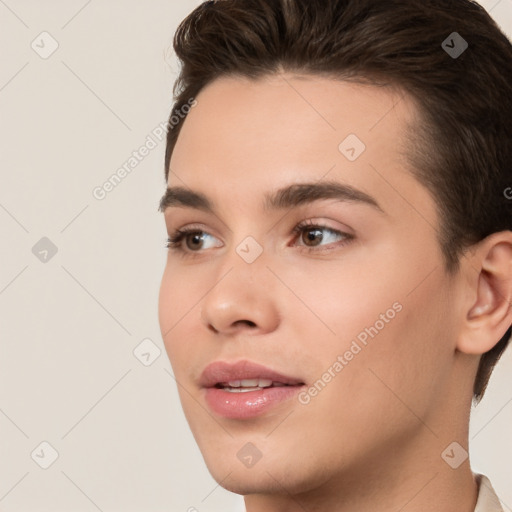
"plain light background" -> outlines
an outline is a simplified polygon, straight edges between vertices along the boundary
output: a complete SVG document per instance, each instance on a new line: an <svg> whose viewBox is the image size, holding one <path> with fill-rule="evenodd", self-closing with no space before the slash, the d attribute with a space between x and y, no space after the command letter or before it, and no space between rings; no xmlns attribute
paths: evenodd
<svg viewBox="0 0 512 512"><path fill-rule="evenodd" d="M242 499L220 488L209 474L183 416L171 370L161 338L157 314L158 289L166 258L166 234L162 214L156 210L165 186L163 171L164 139L158 141L159 125L166 122L172 103L172 86L178 70L170 45L178 24L200 1L55 0L0 0L0 251L0 512L178 511L221 512L243 510ZM512 509L512 353L509 349L495 371L486 399L472 414L470 451L474 470L489 475L508 512ZM149 138L153 141L148 155L102 200L95 198L92 190L103 185ZM512 0L482 1L508 35L512 35ZM58 458L45 470L41 466L51 462L53 453Z"/></svg>

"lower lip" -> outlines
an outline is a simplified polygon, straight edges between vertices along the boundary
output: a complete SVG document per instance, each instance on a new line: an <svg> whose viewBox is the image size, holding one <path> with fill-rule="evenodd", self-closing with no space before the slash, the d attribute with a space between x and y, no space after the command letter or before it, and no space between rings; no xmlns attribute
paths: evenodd
<svg viewBox="0 0 512 512"><path fill-rule="evenodd" d="M208 405L212 411L221 416L231 419L243 419L252 418L263 414L273 407L295 396L303 386L284 386L280 387L272 387L259 390L244 392L231 392L216 388L207 388L205 398Z"/></svg>

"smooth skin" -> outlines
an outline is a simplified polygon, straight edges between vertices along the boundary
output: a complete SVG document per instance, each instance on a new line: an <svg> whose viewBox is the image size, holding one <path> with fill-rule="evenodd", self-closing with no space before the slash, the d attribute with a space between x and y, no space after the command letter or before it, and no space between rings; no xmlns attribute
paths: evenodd
<svg viewBox="0 0 512 512"><path fill-rule="evenodd" d="M170 162L169 187L181 186L205 194L216 208L212 214L193 207L169 206L164 213L168 234L189 226L204 233L202 240L190 235L169 252L159 296L159 320L165 346L177 381L184 412L211 474L226 489L244 495L248 512L328 511L389 512L403 511L473 512L478 489L467 459L455 470L440 456L454 440L468 451L468 426L473 384L480 356L497 343L512 322L512 231L493 234L464 254L458 274L447 275L437 238L440 222L432 196L410 173L410 164L403 155L404 134L421 120L412 98L394 89L338 81L330 78L282 73L256 80L231 77L218 79L202 90L183 126ZM198 379L210 362L252 360L313 386L360 334L397 302L403 307L306 406L294 398L251 420L224 419L208 409ZM264 209L264 197L288 185L325 181L349 185L373 197L383 211L362 202L323 199L281 210ZM350 134L356 134L367 148L355 161L348 160L338 146ZM250 265L235 250L250 235L264 250ZM243 465L236 454L249 441L263 454L253 468ZM307 227L297 234L293 229L304 220L323 229Z"/></svg>

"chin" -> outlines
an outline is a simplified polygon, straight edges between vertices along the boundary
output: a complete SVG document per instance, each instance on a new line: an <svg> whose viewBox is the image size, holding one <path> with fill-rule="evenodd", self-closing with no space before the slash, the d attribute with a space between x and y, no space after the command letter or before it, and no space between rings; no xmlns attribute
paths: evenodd
<svg viewBox="0 0 512 512"><path fill-rule="evenodd" d="M250 468L240 467L229 467L229 464L207 464L208 470L217 483L225 489L238 495L263 494L269 495L276 494L282 494L285 487L287 492L295 493L295 489L299 489L304 492L305 485L298 485L294 480L290 478L290 474L285 475L281 468L264 466Z"/></svg>
<svg viewBox="0 0 512 512"><path fill-rule="evenodd" d="M278 449L280 444L272 446L263 447L263 441L259 445L263 448L261 458L251 466L248 461L246 466L243 460L245 453L251 453L251 449L242 450L247 446L248 440L241 438L235 437L228 448L225 444L210 444L206 445L198 444L209 472L218 484L226 490L240 495L259 494L279 494L288 493L297 494L306 492L322 485L329 478L325 467L319 470L306 464L308 460L315 465L310 455L306 454L296 457L289 457L288 447L283 445L281 450ZM301 465L296 461L302 460Z"/></svg>
<svg viewBox="0 0 512 512"><path fill-rule="evenodd" d="M212 475L219 485L230 492L244 496L255 494L261 494L268 495L283 493L283 487L279 485L277 481L271 478L268 474L262 475L256 475L252 473L241 474L242 472L236 473L234 472L226 478L226 474L218 478L212 474Z"/></svg>

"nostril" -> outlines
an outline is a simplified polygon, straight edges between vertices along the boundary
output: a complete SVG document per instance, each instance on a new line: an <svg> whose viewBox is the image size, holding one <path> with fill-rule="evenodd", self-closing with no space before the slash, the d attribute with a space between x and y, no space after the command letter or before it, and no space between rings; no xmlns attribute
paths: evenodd
<svg viewBox="0 0 512 512"><path fill-rule="evenodd" d="M251 327L256 327L256 325L253 321L245 320L241 320L234 322L233 326L241 323L246 324Z"/></svg>
<svg viewBox="0 0 512 512"><path fill-rule="evenodd" d="M237 320L231 324L231 328L236 327L240 324L244 324L252 328L258 327L256 326L258 325L254 322L249 320ZM224 329L217 329L212 323L208 323L207 326L208 330L209 330L216 334L220 333Z"/></svg>

